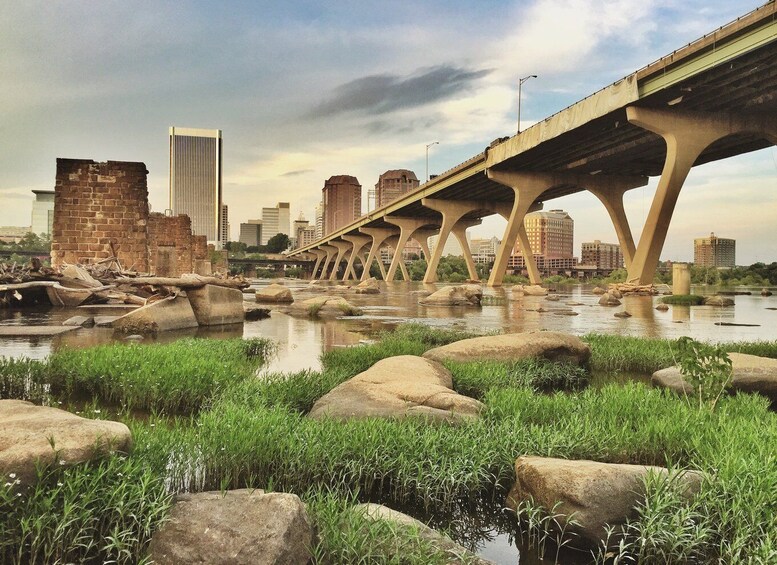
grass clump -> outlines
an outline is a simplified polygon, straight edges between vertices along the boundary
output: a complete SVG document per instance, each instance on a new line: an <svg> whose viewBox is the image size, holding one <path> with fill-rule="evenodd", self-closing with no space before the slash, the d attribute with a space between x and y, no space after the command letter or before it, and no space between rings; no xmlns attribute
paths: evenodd
<svg viewBox="0 0 777 565"><path fill-rule="evenodd" d="M674 305L681 305L694 306L703 304L704 297L699 295L690 294L688 295L671 295L662 297L661 302L665 304Z"/></svg>
<svg viewBox="0 0 777 565"><path fill-rule="evenodd" d="M223 340L185 339L167 344L112 344L86 349L60 351L50 357L46 369L54 393L70 397L83 397L96 398L107 404L120 405L128 409L154 410L172 413L190 413L199 410L218 392L230 384L253 376L257 368L273 351L273 344L267 339L244 340L240 339Z"/></svg>
<svg viewBox="0 0 777 565"><path fill-rule="evenodd" d="M161 477L150 472L141 460L116 456L70 468L54 467L39 470L37 484L24 488L3 477L0 486L0 563L11 565L25 565L37 563L105 563L130 564L148 562L142 558L153 532L159 527L171 504L172 496L165 491Z"/></svg>
<svg viewBox="0 0 777 565"><path fill-rule="evenodd" d="M51 403L50 387L45 380L45 363L38 361L23 358L19 359L0 357L0 399L14 399L23 400L46 405Z"/></svg>

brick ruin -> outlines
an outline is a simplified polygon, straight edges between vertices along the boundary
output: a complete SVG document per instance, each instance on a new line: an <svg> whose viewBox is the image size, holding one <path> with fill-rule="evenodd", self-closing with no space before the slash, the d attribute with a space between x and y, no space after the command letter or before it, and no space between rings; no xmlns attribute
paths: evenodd
<svg viewBox="0 0 777 565"><path fill-rule="evenodd" d="M157 213L149 214L147 180L148 172L144 163L112 161L98 163L92 160L58 159L56 175L51 259L53 268L65 263L90 264L116 255L124 268L164 276L174 276L197 271L208 257L206 236L192 236L190 217L183 215L170 217Z"/></svg>

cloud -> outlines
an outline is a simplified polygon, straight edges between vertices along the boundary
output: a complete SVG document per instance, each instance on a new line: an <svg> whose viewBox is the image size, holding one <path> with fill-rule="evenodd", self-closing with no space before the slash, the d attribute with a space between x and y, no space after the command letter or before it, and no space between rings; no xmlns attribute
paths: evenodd
<svg viewBox="0 0 777 565"><path fill-rule="evenodd" d="M458 93L469 90L475 82L489 74L491 69L471 70L445 65L441 65L425 69L421 69L414 74L403 77L387 74L366 76L346 83L336 88L332 97L318 105L307 114L312 118L329 117L348 112L361 111L368 113L381 114L403 109L417 107L449 98Z"/></svg>
<svg viewBox="0 0 777 565"><path fill-rule="evenodd" d="M284 177L289 177L298 176L314 172L314 170L312 169L308 168L306 169L294 170L283 173L279 176Z"/></svg>

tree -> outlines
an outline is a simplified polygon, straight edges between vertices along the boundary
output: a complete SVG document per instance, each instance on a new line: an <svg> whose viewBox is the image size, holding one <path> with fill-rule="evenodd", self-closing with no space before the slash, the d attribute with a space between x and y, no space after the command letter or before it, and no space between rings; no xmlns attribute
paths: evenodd
<svg viewBox="0 0 777 565"><path fill-rule="evenodd" d="M290 240L287 234L279 233L269 239L266 246L269 253L279 253L286 250L290 247Z"/></svg>

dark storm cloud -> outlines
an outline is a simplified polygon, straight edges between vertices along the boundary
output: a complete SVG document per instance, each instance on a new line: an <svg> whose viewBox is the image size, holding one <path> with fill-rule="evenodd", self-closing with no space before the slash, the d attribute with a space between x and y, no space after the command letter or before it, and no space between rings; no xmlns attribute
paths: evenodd
<svg viewBox="0 0 777 565"><path fill-rule="evenodd" d="M475 70L462 69L445 65L425 69L415 74L403 77L392 75L373 75L360 78L337 87L332 97L320 104L308 113L308 117L328 117L346 112L363 111L375 114L381 114L400 109L416 107L447 98L459 92L466 90L476 81L490 73L491 69Z"/></svg>

